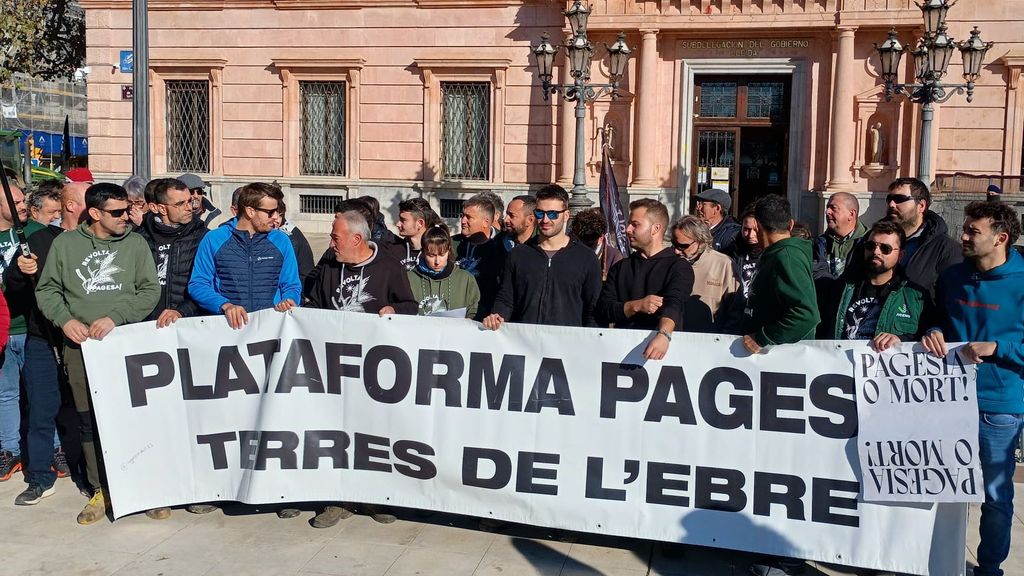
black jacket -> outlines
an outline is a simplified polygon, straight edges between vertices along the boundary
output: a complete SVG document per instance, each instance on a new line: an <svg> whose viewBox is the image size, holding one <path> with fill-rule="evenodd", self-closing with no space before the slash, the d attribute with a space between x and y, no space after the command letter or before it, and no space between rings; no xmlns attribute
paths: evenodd
<svg viewBox="0 0 1024 576"><path fill-rule="evenodd" d="M614 264L610 269L599 299L596 314L600 325L614 324L616 328L626 328L652 330L657 329L662 317L674 320L676 330L682 330L684 304L693 291L694 273L690 263L677 256L672 248L665 248L649 258L645 258L638 252ZM663 304L656 314L639 313L627 318L624 311L625 302L643 298L649 295L663 296Z"/></svg>
<svg viewBox="0 0 1024 576"><path fill-rule="evenodd" d="M550 257L539 247L537 237L515 247L509 253L502 280L491 311L512 322L562 326L596 326L594 311L601 289L601 266L593 251L572 237L569 244Z"/></svg>
<svg viewBox="0 0 1024 576"><path fill-rule="evenodd" d="M5 293L11 317L23 315L27 318L27 334L44 339L52 343L58 343L64 341L60 327L56 327L38 310L34 293L34 280L22 274L16 263L12 263L4 272ZM42 271L45 265L47 256L54 239L62 233L63 229L57 226L48 226L31 234L28 238L28 244L31 251L37 258L38 270Z"/></svg>
<svg viewBox="0 0 1024 576"><path fill-rule="evenodd" d="M724 219L716 226L711 230L714 249L731 257L733 254L733 248L741 232L742 225L730 215L726 215Z"/></svg>
<svg viewBox="0 0 1024 576"><path fill-rule="evenodd" d="M960 244L949 235L947 223L935 212L929 210L924 213L923 230L917 239L908 239L903 250L910 253L907 259L900 262L906 277L913 283L927 290L929 297L929 303L934 303L935 287L941 273L950 266L961 262L963 258ZM912 248L916 242L916 248Z"/></svg>
<svg viewBox="0 0 1024 576"><path fill-rule="evenodd" d="M313 255L310 244L302 232L292 222L287 222L278 229L288 235L296 257L300 282L304 282L306 278L314 268Z"/></svg>
<svg viewBox="0 0 1024 576"><path fill-rule="evenodd" d="M313 308L372 313L376 314L385 306L392 306L398 314L416 315L418 311L418 303L414 298L410 287L407 273L403 266L371 242L374 253L367 261L359 265L344 264L333 258L323 258L306 281L305 294L309 307Z"/></svg>
<svg viewBox="0 0 1024 576"><path fill-rule="evenodd" d="M456 263L459 267L469 273L476 279L480 293L480 302L475 320L479 321L490 314L498 289L501 280L501 276L506 267L506 261L510 252L505 245L505 234L501 232L493 232L491 237L482 242L474 242L478 237L469 238L462 233L453 237L453 252L455 253Z"/></svg>
<svg viewBox="0 0 1024 576"><path fill-rule="evenodd" d="M143 219L142 225L136 230L148 243L157 267L158 280L161 286L161 296L157 305L145 320L156 320L163 310L168 309L176 310L184 317L205 315L205 311L193 300L188 291L188 287L197 250L208 229L202 220L194 218L188 223L175 228L166 225L158 221L155 214L147 213Z"/></svg>

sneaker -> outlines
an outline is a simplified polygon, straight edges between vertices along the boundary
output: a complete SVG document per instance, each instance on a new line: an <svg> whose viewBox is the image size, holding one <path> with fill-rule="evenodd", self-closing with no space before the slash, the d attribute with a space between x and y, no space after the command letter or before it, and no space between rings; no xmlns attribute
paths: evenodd
<svg viewBox="0 0 1024 576"><path fill-rule="evenodd" d="M186 507L188 512L195 514L207 514L215 511L218 509L217 506L208 504L193 504Z"/></svg>
<svg viewBox="0 0 1024 576"><path fill-rule="evenodd" d="M22 506L35 505L44 498L53 495L56 488L52 485L46 488L37 484L30 484L29 487L16 497L15 505Z"/></svg>
<svg viewBox="0 0 1024 576"><path fill-rule="evenodd" d="M109 500L102 489L97 489L92 497L77 517L77 522L82 525L88 525L93 524L104 518L109 507Z"/></svg>
<svg viewBox="0 0 1024 576"><path fill-rule="evenodd" d="M62 447L58 447L54 452L52 458L51 469L56 473L58 478L65 478L70 476L71 472L68 464L67 459Z"/></svg>
<svg viewBox="0 0 1024 576"><path fill-rule="evenodd" d="M372 519L377 522L383 524L389 524L395 522L398 518L393 514L391 514L387 508L369 505L365 507L365 511L370 514Z"/></svg>
<svg viewBox="0 0 1024 576"><path fill-rule="evenodd" d="M294 518L300 515L300 510L292 508L284 508L277 510L276 515L281 519L287 519Z"/></svg>
<svg viewBox="0 0 1024 576"><path fill-rule="evenodd" d="M144 514L149 518L155 520L162 520L169 519L171 515L171 509L168 507L163 507L147 510Z"/></svg>
<svg viewBox="0 0 1024 576"><path fill-rule="evenodd" d="M17 455L5 450L0 452L0 482L9 480L13 475L15 473L23 469L20 455Z"/></svg>
<svg viewBox="0 0 1024 576"><path fill-rule="evenodd" d="M352 516L353 512L342 506L326 506L323 510L312 519L312 526L316 528L329 528L335 526L340 520L348 518Z"/></svg>

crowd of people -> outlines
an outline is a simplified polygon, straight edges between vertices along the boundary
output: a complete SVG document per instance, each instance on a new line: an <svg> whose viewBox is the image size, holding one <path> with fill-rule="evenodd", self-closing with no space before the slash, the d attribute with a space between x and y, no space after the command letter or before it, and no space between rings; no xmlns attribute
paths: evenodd
<svg viewBox="0 0 1024 576"><path fill-rule="evenodd" d="M423 197L400 201L394 235L372 196L338 201L327 250L317 262L303 233L287 220L283 193L276 184L253 182L234 191L230 208L233 217L216 227L218 212L205 193L207 184L194 175L144 181L133 177L122 186L69 175L71 182L44 182L27 196L14 187L14 206L0 205L0 269L4 282L3 336L8 336L0 380L0 482L23 470L28 484L14 504L31 506L53 493L55 479L73 473L55 425L65 388L71 392L88 500L77 521L88 525L104 518L109 504L80 345L87 339L103 339L116 325L153 320L159 330L186 316L222 315L233 329L245 327L252 312L270 308L283 312L298 306L377 314L440 315L470 319L493 331L507 323L633 329L646 359L664 359L678 331L736 335L750 354L771 353L771 346L811 339L866 340L881 351L901 342L921 342L929 352L944 356L947 342L968 342L962 355L979 366L980 446L986 492L976 574L996 574L1009 549L1015 447L1024 411L1024 259L1013 247L1020 234L1020 219L1012 208L995 198L967 205L959 243L950 236L947 223L932 210L929 187L915 178L899 178L888 187L885 218L867 225L855 195L838 191L827 200L825 232L816 236L794 221L788 200L770 193L732 217L732 196L717 188L698 193L694 213L671 222L669 208L655 199L630 202L624 228L629 247L616 246L601 209L589 209L570 218L568 193L556 184L513 198L506 207L496 193L480 193L464 201L459 233L454 235ZM314 526L329 527L352 513L349 504L327 505L314 520ZM21 389L27 409L27 445L21 448ZM395 520L386 508L370 508L376 521ZM187 508L198 514L216 509L214 503L194 503ZM22 224L28 239L26 256L14 231ZM147 511L151 518L167 518L167 508ZM292 517L298 512L284 506L277 514Z"/></svg>

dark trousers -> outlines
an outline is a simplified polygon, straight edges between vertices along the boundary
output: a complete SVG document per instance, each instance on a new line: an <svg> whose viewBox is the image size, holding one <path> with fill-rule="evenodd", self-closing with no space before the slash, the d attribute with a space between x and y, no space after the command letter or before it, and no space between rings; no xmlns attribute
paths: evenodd
<svg viewBox="0 0 1024 576"><path fill-rule="evenodd" d="M92 408L88 382L81 348L73 343L65 342L63 354L69 382L79 420L83 456L86 468L86 478L92 489L96 490L105 487L105 482L102 476L102 457Z"/></svg>
<svg viewBox="0 0 1024 576"><path fill-rule="evenodd" d="M61 396L57 365L52 347L43 339L29 335L25 343L23 375L28 408L27 450L28 456L26 471L29 482L46 487L52 486L56 479L56 474L51 468L57 414L61 406Z"/></svg>

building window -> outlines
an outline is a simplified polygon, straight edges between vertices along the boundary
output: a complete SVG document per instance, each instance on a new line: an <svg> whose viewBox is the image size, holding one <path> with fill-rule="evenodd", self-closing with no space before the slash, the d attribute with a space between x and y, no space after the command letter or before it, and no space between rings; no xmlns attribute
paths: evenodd
<svg viewBox="0 0 1024 576"><path fill-rule="evenodd" d="M699 116L704 117L735 117L737 108L737 82L705 82L700 85L700 107Z"/></svg>
<svg viewBox="0 0 1024 576"><path fill-rule="evenodd" d="M460 198L443 198L439 200L440 214L441 218L446 219L459 219L462 215L464 201Z"/></svg>
<svg viewBox="0 0 1024 576"><path fill-rule="evenodd" d="M343 198L336 195L312 195L300 194L300 212L304 214L334 214L337 203Z"/></svg>
<svg viewBox="0 0 1024 576"><path fill-rule="evenodd" d="M171 172L185 172L210 173L210 135L209 82L193 80L167 80L166 85L166 122L167 170Z"/></svg>
<svg viewBox="0 0 1024 576"><path fill-rule="evenodd" d="M447 179L470 180L489 180L490 150L490 84L486 82L441 82L441 162L443 177Z"/></svg>
<svg viewBox="0 0 1024 576"><path fill-rule="evenodd" d="M345 82L300 81L301 123L301 174L308 175L341 176L346 175L345 164Z"/></svg>
<svg viewBox="0 0 1024 576"><path fill-rule="evenodd" d="M747 87L747 104L746 117L751 118L761 118L780 119L788 111L784 110L785 102L785 82L748 82Z"/></svg>

